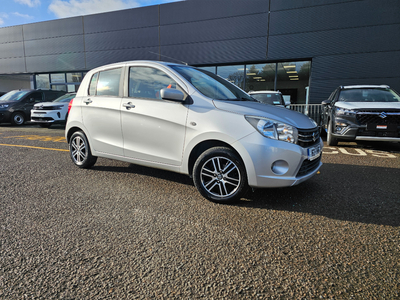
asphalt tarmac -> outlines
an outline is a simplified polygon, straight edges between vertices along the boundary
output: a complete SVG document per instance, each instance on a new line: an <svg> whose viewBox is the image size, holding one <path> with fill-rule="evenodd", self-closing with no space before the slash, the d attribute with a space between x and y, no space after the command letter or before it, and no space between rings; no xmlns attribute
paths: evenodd
<svg viewBox="0 0 400 300"><path fill-rule="evenodd" d="M0 299L304 299L400 299L400 145L389 143L341 143L336 147L324 147L323 164L318 175L298 186L278 189L258 189L231 206L216 204L203 199L187 176L100 158L91 170L82 170L74 166L69 157L62 125L46 129L31 125L16 127L0 124Z"/></svg>

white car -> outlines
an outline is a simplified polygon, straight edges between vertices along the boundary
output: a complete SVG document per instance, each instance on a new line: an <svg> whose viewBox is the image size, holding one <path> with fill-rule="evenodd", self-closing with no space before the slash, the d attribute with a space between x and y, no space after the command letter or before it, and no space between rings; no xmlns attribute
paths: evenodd
<svg viewBox="0 0 400 300"><path fill-rule="evenodd" d="M248 94L261 103L275 105L281 107L286 107L286 106L282 93L279 91L271 91L265 90L263 91L250 91Z"/></svg>
<svg viewBox="0 0 400 300"><path fill-rule="evenodd" d="M31 122L39 124L42 127L49 127L53 124L58 123L65 123L67 117L68 111L68 107L71 100L75 97L76 93L68 93L64 95L51 102L46 102L35 104L31 112Z"/></svg>
<svg viewBox="0 0 400 300"><path fill-rule="evenodd" d="M82 82L69 112L65 133L73 163L80 168L91 168L99 156L185 174L193 177L194 185L205 198L217 202L228 202L242 197L250 187L256 188L283 187L299 184L316 174L321 165L322 142L317 124L310 118L297 112L259 103L233 84L212 73L189 66L163 62L145 61L130 61L103 66L89 71Z"/></svg>

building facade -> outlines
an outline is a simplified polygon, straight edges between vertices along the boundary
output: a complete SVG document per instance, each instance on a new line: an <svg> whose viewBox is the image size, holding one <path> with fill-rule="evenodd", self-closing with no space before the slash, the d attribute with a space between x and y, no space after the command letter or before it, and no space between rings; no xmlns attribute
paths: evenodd
<svg viewBox="0 0 400 300"><path fill-rule="evenodd" d="M110 63L129 60L158 60L184 63L208 69L233 82L245 90L279 90L294 103L321 103L338 85L357 84L387 84L400 92L400 0L189 0L166 4L69 18L17 26L0 28L0 93L19 87L48 88L75 91L87 71L95 67Z"/></svg>

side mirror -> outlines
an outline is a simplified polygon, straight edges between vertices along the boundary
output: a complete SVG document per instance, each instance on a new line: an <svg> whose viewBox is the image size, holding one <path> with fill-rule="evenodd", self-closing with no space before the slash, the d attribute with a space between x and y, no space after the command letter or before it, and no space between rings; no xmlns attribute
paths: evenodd
<svg viewBox="0 0 400 300"><path fill-rule="evenodd" d="M323 105L329 105L331 102L331 100L325 100L320 103Z"/></svg>
<svg viewBox="0 0 400 300"><path fill-rule="evenodd" d="M180 91L176 89L172 89L164 88L160 90L160 94L161 98L165 100L169 100L183 102L184 100L185 95Z"/></svg>

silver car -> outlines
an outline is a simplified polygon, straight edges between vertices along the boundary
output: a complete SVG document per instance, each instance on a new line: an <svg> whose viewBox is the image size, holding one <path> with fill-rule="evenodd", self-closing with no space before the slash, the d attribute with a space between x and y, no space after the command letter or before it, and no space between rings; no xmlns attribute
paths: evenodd
<svg viewBox="0 0 400 300"><path fill-rule="evenodd" d="M65 133L69 146L71 159L79 168L90 168L95 164L97 157L104 157L185 174L193 177L194 185L205 198L217 202L228 202L244 196L249 187L256 188L286 187L298 184L312 177L320 169L323 143L320 137L317 124L307 116L287 109L261 104L233 84L209 72L189 66L163 62L143 61L131 61L102 66L88 72L81 84L70 110Z"/></svg>

